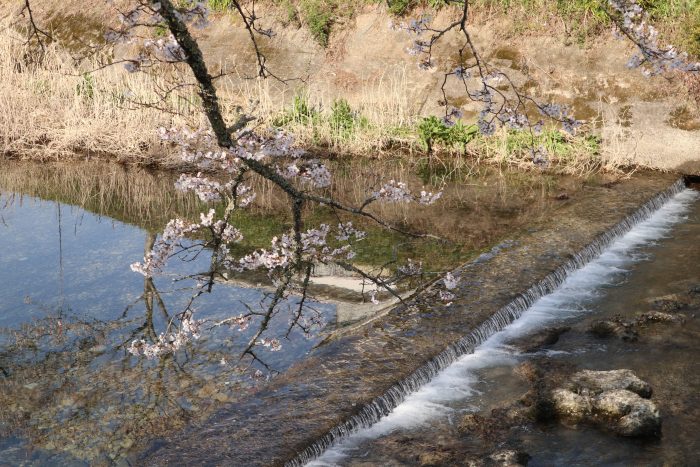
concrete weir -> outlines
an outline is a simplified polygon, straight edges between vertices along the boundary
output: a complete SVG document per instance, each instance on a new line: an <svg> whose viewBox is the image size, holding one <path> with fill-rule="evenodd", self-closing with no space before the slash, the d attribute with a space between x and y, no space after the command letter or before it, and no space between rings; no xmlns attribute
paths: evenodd
<svg viewBox="0 0 700 467"><path fill-rule="evenodd" d="M684 181L671 175L647 174L614 185L587 189L575 200L554 211L550 219L457 269L454 273L462 280L451 305L439 303L435 290L428 290L410 303L398 306L385 315L339 336L315 350L304 360L273 380L259 391L232 404L203 424L189 428L171 438L155 442L135 460L140 464L302 465L319 455L336 441L360 428L373 424L403 401L406 396L428 382L441 370L519 317L534 301L556 289L570 273L595 258L614 240L648 217L685 186Z"/></svg>

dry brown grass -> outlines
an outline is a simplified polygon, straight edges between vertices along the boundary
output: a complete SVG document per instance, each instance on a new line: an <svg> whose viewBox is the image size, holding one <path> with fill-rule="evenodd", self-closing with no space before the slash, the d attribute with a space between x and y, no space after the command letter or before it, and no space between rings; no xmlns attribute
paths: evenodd
<svg viewBox="0 0 700 467"><path fill-rule="evenodd" d="M182 125L199 126L202 122L198 109L187 102L196 101L193 88L185 98L175 96L162 105L178 112L177 116L157 109L137 105L132 102L155 102L159 100L156 89L166 89L173 84L165 78L158 78L142 73L128 74L119 64L84 74L101 66L96 60L86 60L76 65L69 53L55 45L48 46L41 66L26 66L23 57L27 50L15 36L6 28L0 34L0 154L21 159L50 160L103 156L115 161L149 165L169 165L175 163L157 138L155 129L161 126ZM392 129L409 125L416 120L415 111L405 97L406 78L405 73L380 79L365 88L350 104L369 123L342 137L334 128L327 117L336 97L323 95L309 88L310 104L325 116L311 124L292 124L288 129L297 135L299 143L304 146L322 145L334 151L350 154L370 154L383 145ZM295 91L290 88L281 96L270 88L276 84L268 80L245 80L233 78L218 81L225 113L234 113L237 104L259 115L259 125L266 126L285 109Z"/></svg>
<svg viewBox="0 0 700 467"><path fill-rule="evenodd" d="M4 163L0 172L0 186L4 192L31 196L80 206L101 216L106 216L158 232L172 217L182 216L195 219L206 208L193 194L180 192L174 189L175 174L150 171L145 169L125 167L121 165L98 162L60 162L49 164L9 161Z"/></svg>
<svg viewBox="0 0 700 467"><path fill-rule="evenodd" d="M141 73L129 74L119 65L104 67L89 73L84 72L99 68L98 60L84 60L78 65L67 52L54 45L48 46L42 66L25 66L23 58L26 51L6 28L0 35L0 153L18 158L38 160L63 160L74 158L105 157L115 161L146 165L172 166L180 162L173 150L160 144L155 131L159 126L199 126L203 124L202 116L195 103L194 87L170 96L162 105L175 113L134 105L133 101L159 101L157 89L166 89L189 78L186 70L166 71L158 75ZM344 95L329 95L321 82L308 81L306 89L284 88L281 92L277 83L271 80L248 80L232 75L218 80L222 106L227 117L231 117L238 104L259 116L258 127L268 127L289 112L289 103L296 93L302 92L307 105L313 110L313 118L287 120L283 126L297 137L299 145L338 154L368 156L395 155L410 156L419 150L417 124L421 117L420 102L411 101L411 83L406 69L398 69L381 76ZM526 151L512 152L509 135L501 131L496 137L470 144L470 165L475 160L492 164L513 166L529 169L534 167ZM587 174L595 166L590 155L581 145L568 152L567 158L557 158L556 171L571 174ZM333 103L345 98L352 111L352 129L339 129L334 118ZM443 148L441 157L458 158L465 154L462 148Z"/></svg>
<svg viewBox="0 0 700 467"><path fill-rule="evenodd" d="M250 108L259 118L260 126L269 126L290 112L295 95L301 98L315 114L315 118L288 121L284 128L294 134L299 144L304 147L321 147L338 154L369 156L374 157L387 154L395 155L397 145L404 149L413 150L416 144L416 135L413 129L419 118L419 105L410 101L408 76L404 68L387 73L371 82L364 83L357 91L331 95L324 84L311 80L305 88L288 87L280 89L276 81L235 79L223 80L219 83L221 94L227 102L253 103ZM334 101L345 100L350 106L356 118L352 131L339 131L332 118Z"/></svg>
<svg viewBox="0 0 700 467"><path fill-rule="evenodd" d="M113 160L149 164L155 162L167 163L167 155L160 152L155 130L158 126L181 122L195 117L193 110L186 109L183 117L174 117L152 108L134 106L129 100L156 100L153 79L145 74L128 74L119 66L110 66L86 75L84 71L99 68L97 60L87 60L76 66L68 53L54 45L48 46L41 66L25 64L24 55L27 51L8 28L0 31L0 154L38 160L62 160L77 156L86 157L107 155Z"/></svg>

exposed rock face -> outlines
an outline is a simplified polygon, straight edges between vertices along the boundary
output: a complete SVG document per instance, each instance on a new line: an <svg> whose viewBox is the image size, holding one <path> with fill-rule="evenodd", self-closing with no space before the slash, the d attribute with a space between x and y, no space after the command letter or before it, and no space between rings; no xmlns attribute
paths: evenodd
<svg viewBox="0 0 700 467"><path fill-rule="evenodd" d="M570 380L570 389L585 395L598 395L604 392L619 389L627 390L635 393L642 397L647 398L651 397L652 391L650 385L636 376L631 370L625 369L605 371L597 371L585 370L575 373Z"/></svg>
<svg viewBox="0 0 700 467"><path fill-rule="evenodd" d="M649 398L652 393L651 387L628 369L608 371L597 371L583 370L572 375L565 387L555 389L550 393L554 410L559 417L576 423L584 422L608 428L619 435L635 437L659 435L661 427L661 420L659 410Z"/></svg>
<svg viewBox="0 0 700 467"><path fill-rule="evenodd" d="M528 415L533 419L537 421L547 421L556 417L557 415L554 409L554 404L551 396L552 388L561 387L573 371L572 365L565 364L546 358L542 358L531 361L525 362L515 369L515 373L532 383L532 389L521 397L520 401L524 406L529 408Z"/></svg>
<svg viewBox="0 0 700 467"><path fill-rule="evenodd" d="M579 422L591 416L592 412L592 405L590 397L580 395L570 390L558 388L552 391L551 397L556 413L561 416L575 422Z"/></svg>
<svg viewBox="0 0 700 467"><path fill-rule="evenodd" d="M623 436L647 436L656 434L660 431L661 423L659 410L653 402L627 390L620 389L603 392L594 402L596 411L600 414L617 422L613 426L614 431Z"/></svg>

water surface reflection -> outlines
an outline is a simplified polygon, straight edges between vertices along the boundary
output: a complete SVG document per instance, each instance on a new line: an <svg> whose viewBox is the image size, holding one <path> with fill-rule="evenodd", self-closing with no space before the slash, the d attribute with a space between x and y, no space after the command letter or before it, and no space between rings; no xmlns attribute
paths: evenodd
<svg viewBox="0 0 700 467"><path fill-rule="evenodd" d="M165 276L149 280L130 271L129 265L142 258L166 222L173 217L195 218L206 208L194 198L173 190L174 173L153 173L104 164L59 164L48 166L4 162L0 177L0 372L0 458L11 464L60 464L112 462L140 449L145 442L205 419L219 408L255 394L265 383L238 363L238 354L256 328L254 323L244 332L224 326L212 328L180 352L149 361L131 357L125 349L134 338L154 340L191 297L193 282L173 278L207 270L209 261L206 253L186 263L171 263ZM430 272L458 265L486 247L544 218L591 183L598 184L605 180L587 181L489 169L477 175L451 178L420 177L413 166L387 162L384 166L350 163L341 170L331 189L336 196L352 203L365 198L367 189L377 177L407 180L412 187L440 188L443 180L446 195L436 209L384 207L376 214L409 229L434 232L448 240L442 242L406 239L366 225L371 239L357 250L361 263L370 266L412 258L423 261ZM219 286L196 300L197 318L210 324L245 311L245 306L263 301L266 291L256 287L257 277ZM280 198L263 181L254 186L259 195L251 214L236 220L249 242L244 248L264 247L289 221L289 214L281 208ZM310 351L324 336L323 332L310 339L292 333L281 352L267 352L263 360L272 370L283 371ZM316 304L327 322L334 322L335 306ZM288 326L281 315L270 327L273 333ZM315 222L327 221L330 214L320 211L309 216Z"/></svg>
<svg viewBox="0 0 700 467"><path fill-rule="evenodd" d="M173 262L163 278L147 279L130 271L129 264L144 254L155 234L109 218L97 216L78 207L5 192L0 197L0 244L4 245L0 263L0 363L3 383L0 387L0 432L5 439L0 452L5 461L67 462L70 456L89 463L116 459L143 441L202 419L218 407L264 385L238 365L237 357L256 325L241 333L222 326L204 332L199 340L191 342L184 351L152 361L133 358L124 349L135 337L153 341L191 296L191 283L172 279L193 270L206 270L208 259L206 253L185 264ZM196 301L197 316L211 324L245 310L245 304L264 300L264 290L221 284ZM280 372L306 353L319 339L291 335L283 351L263 356L270 368ZM331 320L334 307L318 304L318 308ZM279 319L272 327L283 328L288 324Z"/></svg>

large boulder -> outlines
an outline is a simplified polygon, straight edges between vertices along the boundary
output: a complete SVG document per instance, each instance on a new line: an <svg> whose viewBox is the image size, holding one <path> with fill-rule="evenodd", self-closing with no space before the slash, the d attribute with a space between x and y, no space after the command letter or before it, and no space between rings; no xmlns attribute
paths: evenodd
<svg viewBox="0 0 700 467"><path fill-rule="evenodd" d="M651 397L652 389L650 385L636 376L630 369L620 369L619 370L603 371L582 370L572 375L569 381L570 389L578 393L589 395L598 395L604 392L619 389L627 390L637 394L642 397L647 398Z"/></svg>
<svg viewBox="0 0 700 467"><path fill-rule="evenodd" d="M577 422L582 421L590 417L592 413L592 405L590 397L578 394L567 389L559 388L552 391L551 398L555 412L560 416L572 421Z"/></svg>
<svg viewBox="0 0 700 467"><path fill-rule="evenodd" d="M655 404L650 400L652 389L649 384L637 377L631 370L622 369L609 371L599 371L583 370L572 375L563 387L553 389L549 395L555 413L562 419L578 423L588 423L611 430L619 435L635 437L659 435L661 427L661 419L659 411Z"/></svg>
<svg viewBox="0 0 700 467"><path fill-rule="evenodd" d="M656 435L660 432L661 420L659 410L653 402L625 389L617 389L604 392L594 400L594 409L598 416L612 420L611 428L619 435L635 437Z"/></svg>

